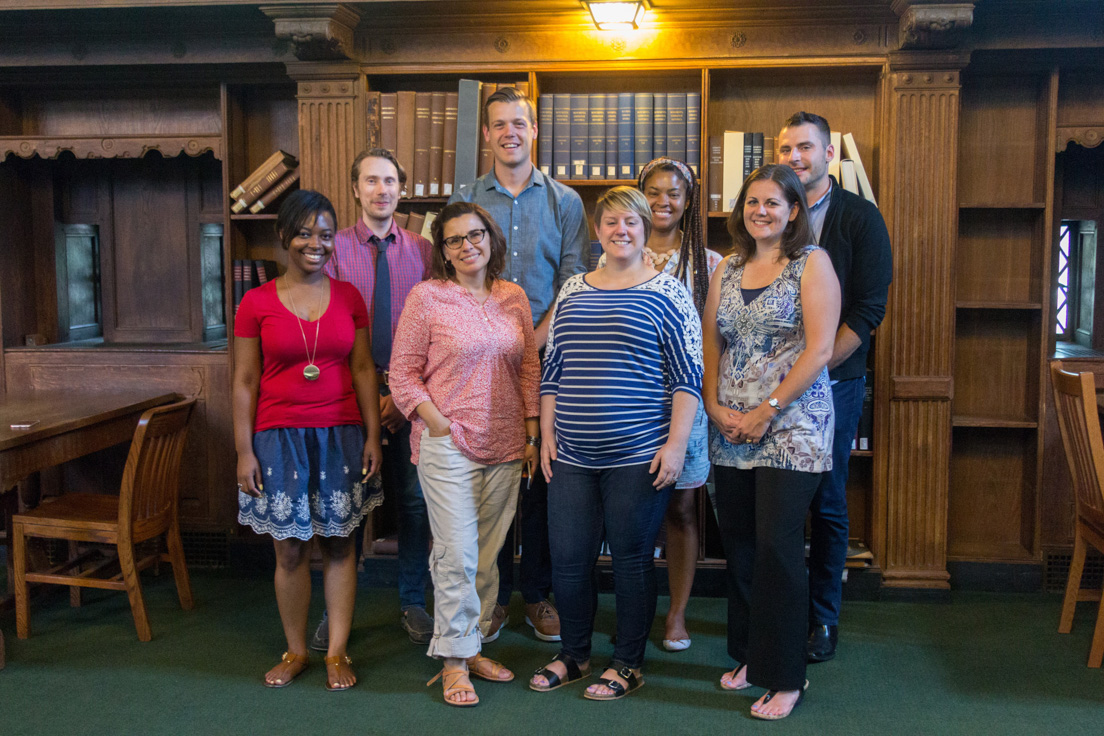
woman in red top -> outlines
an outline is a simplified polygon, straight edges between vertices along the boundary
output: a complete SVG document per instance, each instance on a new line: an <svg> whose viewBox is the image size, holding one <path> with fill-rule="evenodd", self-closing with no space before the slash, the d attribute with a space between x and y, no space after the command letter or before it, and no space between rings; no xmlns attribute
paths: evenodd
<svg viewBox="0 0 1104 736"><path fill-rule="evenodd" d="M275 578L276 597L288 648L280 662L264 676L266 687L285 687L308 667L306 632L310 593L310 539L318 535L323 558L323 576L331 639L326 664L328 690L344 690L357 682L345 649L352 618L356 584L355 546L351 537L368 511L379 502L379 495L366 493L367 480L376 480L381 458L377 379L367 333L367 311L360 293L350 284L329 279L321 270L333 252L336 216L330 200L315 191L294 191L279 209L276 227L289 258L286 274L246 293L235 319L233 403L240 522L274 538L277 563Z"/></svg>
<svg viewBox="0 0 1104 736"><path fill-rule="evenodd" d="M425 499L434 542L430 562L434 588L434 630L427 654L443 661L444 698L452 706L473 706L478 702L469 675L503 683L515 676L502 665L480 655L484 632L489 628L498 593L497 557L514 516L523 464L535 465L539 443L538 404L539 364L528 298L519 286L499 278L505 264L506 241L498 225L480 205L458 201L443 208L434 224L431 277L411 289L399 322L392 352L389 383L396 406L412 421L411 450Z"/></svg>

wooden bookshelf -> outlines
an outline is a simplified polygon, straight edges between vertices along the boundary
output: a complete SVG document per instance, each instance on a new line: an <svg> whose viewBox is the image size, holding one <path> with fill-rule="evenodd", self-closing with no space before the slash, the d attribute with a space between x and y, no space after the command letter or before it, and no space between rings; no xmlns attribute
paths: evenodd
<svg viewBox="0 0 1104 736"><path fill-rule="evenodd" d="M224 266L240 258L280 260L271 214L231 216L225 194L278 147L301 159L302 185L329 194L344 225L355 217L348 179L349 161L367 143L366 96L370 91L446 91L464 77L506 84L527 78L533 98L547 92L702 92L702 182L707 180L708 137L726 129L776 132L785 118L802 108L825 115L837 130L853 132L893 240L895 279L875 355L875 450L853 455L851 489L852 524L866 539L889 586L941 590L947 587L946 560L1041 561L1045 545L1066 545L1068 495L1041 490L1045 462L1063 463L1044 404L1053 315L1051 251L1055 219L1055 150L1096 141L1104 127L1104 73L1089 2L1066 7L998 0L972 5L969 44L933 25L916 39L903 32L914 20L921 2L838 4L828 16L811 18L812 0L787 0L757 9L750 25L747 8L706 0L656 6L641 33L595 33L582 10L568 4L456 0L450 3L382 3L369 14L361 4L205 8L202 13L162 7L141 9L145 22L119 27L108 40L85 31L102 2L70 16L55 3L22 2L23 13L1 12L10 37L25 39L17 51L0 52L0 149L0 221L7 266L0 274L0 377L9 391L51 383L147 381L186 388L203 399L186 464L189 522L233 530L233 456L229 417L230 356L223 352L19 349L28 335L57 335L54 217L62 198L49 168L69 153L131 159L207 155L220 163L222 180L216 200L197 183L190 199L138 219L141 204L131 197L122 224L177 222L177 210L224 226ZM179 57L152 42L149 28L168 27L179 10L194 24ZM86 39L71 49L43 36L35 13L52 14L61 37ZM725 213L705 212L710 246L726 245ZM626 181L571 181L589 207L604 188ZM195 289L172 312L193 314L202 297ZM190 245L166 249L174 263L189 264ZM132 287L157 295L159 286L141 278ZM131 12L143 3L121 0L113 12ZM413 208L437 207L442 200L410 202ZM192 186L173 175L181 193Z"/></svg>
<svg viewBox="0 0 1104 736"><path fill-rule="evenodd" d="M1008 561L1036 559L1040 552L1036 514L1040 503L1045 395L1049 390L1044 359L1053 327L1050 278L1051 214L1054 162L1053 137L1057 78L1042 69L1012 76L993 63L963 78L958 179L959 214L956 265L955 388L948 518L948 556L957 559Z"/></svg>

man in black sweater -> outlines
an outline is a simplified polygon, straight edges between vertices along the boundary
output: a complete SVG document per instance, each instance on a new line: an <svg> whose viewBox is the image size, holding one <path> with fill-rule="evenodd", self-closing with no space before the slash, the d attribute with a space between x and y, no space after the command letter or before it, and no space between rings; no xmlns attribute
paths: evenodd
<svg viewBox="0 0 1104 736"><path fill-rule="evenodd" d="M799 111L788 120L779 135L779 163L790 165L804 185L811 222L818 244L828 252L840 283L842 300L840 320L829 365L835 413L835 436L833 446L833 469L824 475L811 506L811 542L809 558L810 617L807 650L809 662L827 661L835 656L842 591L842 578L848 546L848 518L846 492L849 457L861 413L865 384L865 374L871 334L884 317L889 285L892 277L892 260L888 230L876 206L859 196L845 190L828 173L828 162L838 155L831 143L829 123L821 116Z"/></svg>

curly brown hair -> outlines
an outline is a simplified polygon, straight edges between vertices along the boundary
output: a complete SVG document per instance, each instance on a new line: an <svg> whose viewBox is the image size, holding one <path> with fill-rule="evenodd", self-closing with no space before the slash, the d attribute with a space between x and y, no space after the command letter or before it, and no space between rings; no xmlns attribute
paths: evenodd
<svg viewBox="0 0 1104 736"><path fill-rule="evenodd" d="M490 251L485 280L487 288L491 288L495 279L499 278L505 267L505 259L507 246L505 237L501 229L488 212L478 204L461 201L457 201L447 205L438 215L431 227L431 231L433 247L430 268L430 278L445 280L454 280L455 270L445 257L444 234L444 225L450 221L467 214L473 214L480 218L487 232L486 237L490 238Z"/></svg>

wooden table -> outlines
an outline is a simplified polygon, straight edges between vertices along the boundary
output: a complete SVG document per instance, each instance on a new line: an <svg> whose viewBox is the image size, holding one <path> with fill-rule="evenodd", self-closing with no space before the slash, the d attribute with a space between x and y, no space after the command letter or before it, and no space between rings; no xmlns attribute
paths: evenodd
<svg viewBox="0 0 1104 736"><path fill-rule="evenodd" d="M40 471L132 439L139 418L147 409L180 399L177 394L158 389L96 391L73 388L64 390L13 392L0 400L0 506L7 535L7 583L10 594L14 584L14 567L11 548L11 516L16 500L13 490L19 482ZM0 631L0 669L4 662L4 640ZM29 429L12 429L13 424L35 422Z"/></svg>

